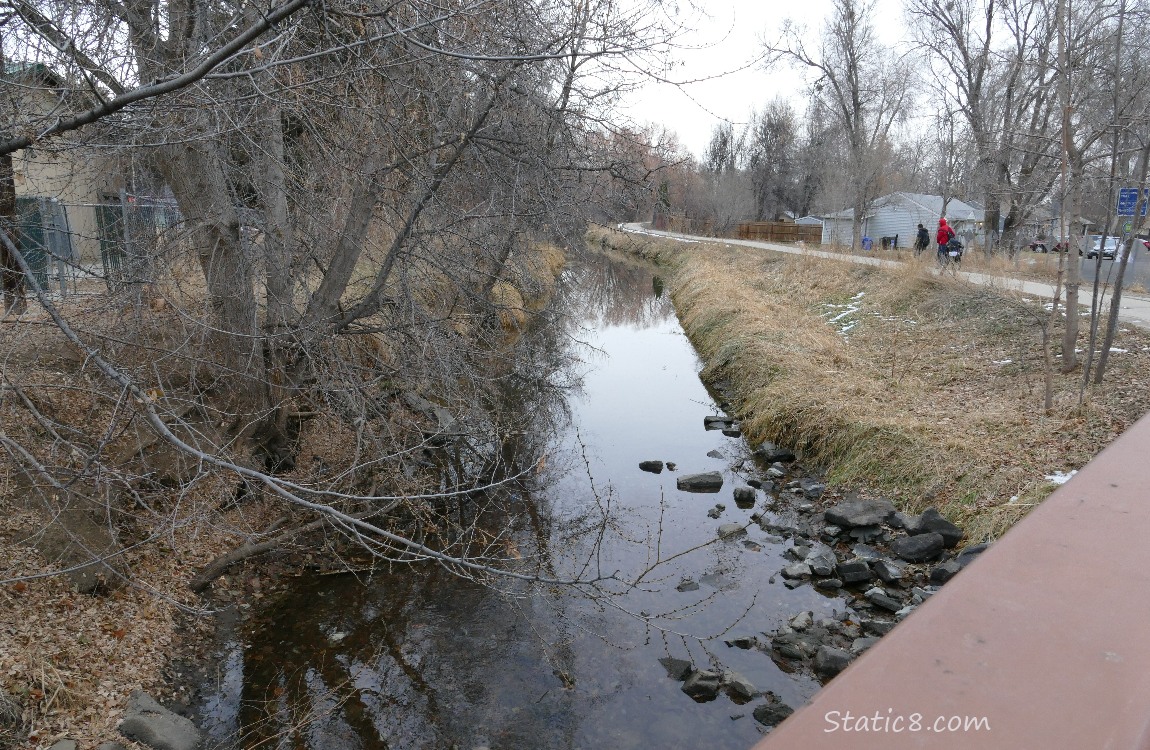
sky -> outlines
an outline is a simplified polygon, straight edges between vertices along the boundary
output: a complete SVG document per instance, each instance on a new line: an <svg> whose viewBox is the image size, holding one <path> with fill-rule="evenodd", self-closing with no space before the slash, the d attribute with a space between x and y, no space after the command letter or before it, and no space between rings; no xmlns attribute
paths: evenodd
<svg viewBox="0 0 1150 750"><path fill-rule="evenodd" d="M808 84L805 71L781 64L770 71L753 62L762 54L763 39L778 39L783 21L788 18L807 28L812 44L817 38L819 28L832 9L832 0L697 0L711 18L701 18L696 30L682 40L684 47L675 55L683 62L672 74L676 81L698 81L677 86L651 82L631 96L628 113L634 121L660 123L677 132L681 144L698 157L705 151L714 127L725 119L740 125L746 122L752 109L760 108L776 96L790 97L798 110L802 110L803 92ZM907 50L906 43L898 41L907 36L900 0L877 0L876 17L879 36L895 50Z"/></svg>

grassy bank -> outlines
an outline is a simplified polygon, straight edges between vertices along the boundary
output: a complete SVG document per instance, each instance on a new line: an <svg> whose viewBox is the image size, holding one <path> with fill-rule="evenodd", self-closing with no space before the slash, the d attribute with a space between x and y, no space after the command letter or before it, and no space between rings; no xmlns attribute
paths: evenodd
<svg viewBox="0 0 1150 750"><path fill-rule="evenodd" d="M1122 325L1105 385L1088 391L1079 406L1080 370L1054 378L1054 411L1045 415L1040 332L1046 313L1040 302L930 273L930 263L914 263L892 270L714 243L687 243L596 228L590 242L634 254L663 265L682 325L705 363L703 378L726 393L752 442L768 439L800 450L804 462L825 468L829 482L885 494L910 511L934 504L967 529L972 540L997 536L1054 488L1045 476L1078 468L1150 408L1150 385L1141 379L1150 356L1150 336Z"/></svg>

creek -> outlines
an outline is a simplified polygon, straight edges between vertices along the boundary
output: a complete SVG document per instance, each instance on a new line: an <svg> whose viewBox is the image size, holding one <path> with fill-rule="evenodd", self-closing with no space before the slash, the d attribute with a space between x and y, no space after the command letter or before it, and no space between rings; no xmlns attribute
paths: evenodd
<svg viewBox="0 0 1150 750"><path fill-rule="evenodd" d="M733 671L797 708L819 688L807 675L786 673L762 651L728 646L726 641L775 629L797 611L814 610L816 617L845 609L843 600L823 595L808 585L788 590L779 575L788 541L770 537L753 523L744 535L719 540L716 531L721 523L746 523L769 499L759 490L754 508L737 507L731 492L766 466L755 466L745 441L703 427L705 416L723 413L698 376L701 365L654 270L590 254L567 270L558 299L564 330L554 338L563 367L546 374L560 396L540 411L546 458L523 490L523 516L503 543L508 559L555 577L602 578L593 585L574 587L462 578L433 565L401 565L353 574L305 576L246 620L221 648L218 676L203 687L199 715L216 739L244 735L243 745L337 750L359 748L492 750L682 748L746 750L765 732L750 714L761 698L742 704L725 694L704 703L692 700L658 660L668 657L687 659L699 667ZM677 491L676 477L705 470L722 472L724 485L715 495ZM677 468L657 474L638 469L642 460L672 461ZM726 506L717 519L707 515L717 502Z"/></svg>

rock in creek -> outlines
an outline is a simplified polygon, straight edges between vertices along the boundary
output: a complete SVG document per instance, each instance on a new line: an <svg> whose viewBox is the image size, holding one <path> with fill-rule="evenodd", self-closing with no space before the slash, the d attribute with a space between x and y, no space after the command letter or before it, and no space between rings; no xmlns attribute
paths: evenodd
<svg viewBox="0 0 1150 750"><path fill-rule="evenodd" d="M766 441L756 448L754 452L756 456L770 463L779 462L787 463L795 461L796 457L794 453L788 449L782 448L771 442Z"/></svg>
<svg viewBox="0 0 1150 750"><path fill-rule="evenodd" d="M734 419L724 416L704 416L704 426L705 430L722 430L731 428L734 423Z"/></svg>
<svg viewBox="0 0 1150 750"><path fill-rule="evenodd" d="M768 693L767 698L767 702L758 706L753 710L752 714L755 720L764 725L769 727L773 727L779 724L793 713L793 709L784 703L778 698L772 694Z"/></svg>
<svg viewBox="0 0 1150 750"><path fill-rule="evenodd" d="M784 554L788 557L796 561L804 561L812 548L798 543L796 538L796 545L786 550Z"/></svg>
<svg viewBox="0 0 1150 750"><path fill-rule="evenodd" d="M887 584L894 584L901 581L905 568L902 564L883 559L876 560L871 563L871 569L880 580Z"/></svg>
<svg viewBox="0 0 1150 750"><path fill-rule="evenodd" d="M851 645L850 652L853 655L858 655L864 652L880 640L879 637L872 636L868 637L862 637L854 639Z"/></svg>
<svg viewBox="0 0 1150 750"><path fill-rule="evenodd" d="M639 463L640 470L656 474L661 473L664 467L664 463L662 461L654 460L644 461Z"/></svg>
<svg viewBox="0 0 1150 750"><path fill-rule="evenodd" d="M729 696L738 703L743 703L748 702L756 697L759 693L757 687L746 677L736 672L728 671L724 673L722 682Z"/></svg>
<svg viewBox="0 0 1150 750"><path fill-rule="evenodd" d="M204 738L199 729L188 719L166 709L145 693L137 690L131 694L124 717L119 726L120 733L129 738L140 742L156 750L196 750Z"/></svg>
<svg viewBox="0 0 1150 750"><path fill-rule="evenodd" d="M933 568L930 574L930 582L933 584L942 584L947 582L962 569L961 563L956 559L944 562Z"/></svg>
<svg viewBox="0 0 1150 750"><path fill-rule="evenodd" d="M899 601L891 596L885 591L878 586L867 591L864 595L867 600L873 605L892 612L896 612L902 608L903 604Z"/></svg>
<svg viewBox="0 0 1150 750"><path fill-rule="evenodd" d="M716 698L720 690L722 682L722 677L719 673L707 670L694 670L687 676L681 690L700 703Z"/></svg>
<svg viewBox="0 0 1150 750"><path fill-rule="evenodd" d="M758 639L754 636L740 636L724 642L729 646L747 650L758 646Z"/></svg>
<svg viewBox="0 0 1150 750"><path fill-rule="evenodd" d="M827 523L846 528L870 526L876 526L884 522L897 511L889 500L881 499L856 499L846 501L826 510L825 517Z"/></svg>
<svg viewBox="0 0 1150 750"><path fill-rule="evenodd" d="M920 535L904 537L895 540L891 545L891 552L900 559L912 563L924 562L934 558L944 549L944 541L942 536L934 531Z"/></svg>
<svg viewBox="0 0 1150 750"><path fill-rule="evenodd" d="M812 575L812 571L809 565L805 563L796 563L786 567L781 571L784 578L793 580L797 579L808 578Z"/></svg>
<svg viewBox="0 0 1150 750"><path fill-rule="evenodd" d="M846 584L851 584L869 581L872 577L871 569L865 560L855 559L841 561L837 566L837 571L838 577Z"/></svg>
<svg viewBox="0 0 1150 750"><path fill-rule="evenodd" d="M813 612L809 611L805 611L797 615L790 620L789 625L794 629L800 631L804 631L814 624Z"/></svg>
<svg viewBox="0 0 1150 750"><path fill-rule="evenodd" d="M736 504L740 507L753 506L756 500L756 494L755 489L748 487L736 487L733 494Z"/></svg>
<svg viewBox="0 0 1150 750"><path fill-rule="evenodd" d="M746 533L746 529L742 524L734 523L727 523L719 526L717 532L719 537L724 538L738 536Z"/></svg>
<svg viewBox="0 0 1150 750"><path fill-rule="evenodd" d="M684 475L677 478L676 483L677 489L688 492L705 493L716 493L722 488L723 482L722 474L717 471L700 473Z"/></svg>
<svg viewBox="0 0 1150 750"><path fill-rule="evenodd" d="M861 625L863 631L878 637L882 637L891 631L894 627L896 623L880 620L862 620Z"/></svg>
<svg viewBox="0 0 1150 750"><path fill-rule="evenodd" d="M963 530L948 520L935 508L927 508L920 517L923 533L935 532L942 536L946 548L954 547L963 538Z"/></svg>
<svg viewBox="0 0 1150 750"><path fill-rule="evenodd" d="M845 651L824 645L819 648L814 660L814 671L823 677L833 677L842 671L851 661L851 655Z"/></svg>
<svg viewBox="0 0 1150 750"><path fill-rule="evenodd" d="M834 573L837 563L836 556L831 548L822 544L818 544L811 548L804 561L810 566L813 573L819 576L829 576Z"/></svg>
<svg viewBox="0 0 1150 750"><path fill-rule="evenodd" d="M811 499L816 499L822 496L825 489L825 484L814 479L810 478L804 478L799 481L800 488L803 495Z"/></svg>

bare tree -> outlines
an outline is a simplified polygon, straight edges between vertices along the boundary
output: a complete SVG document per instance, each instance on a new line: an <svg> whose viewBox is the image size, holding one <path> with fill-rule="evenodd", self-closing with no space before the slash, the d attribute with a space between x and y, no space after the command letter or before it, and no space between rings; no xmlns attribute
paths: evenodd
<svg viewBox="0 0 1150 750"><path fill-rule="evenodd" d="M1051 149L1054 65L1049 50L1051 18L1042 4L997 0L959 0L945 3L934 0L912 0L907 12L919 44L930 52L932 96L938 110L955 108L965 121L974 142L974 177L976 190L986 208L986 227L990 241L997 244L1000 226L1008 233L1025 222L1033 208L1046 198L1057 172L1053 167L1057 157Z"/></svg>
<svg viewBox="0 0 1150 750"><path fill-rule="evenodd" d="M750 175L755 198L756 220L775 219L785 210L799 212L802 201L798 194L802 178L797 157L800 146L797 119L793 110L785 100L776 98L753 116L748 126L746 167Z"/></svg>
<svg viewBox="0 0 1150 750"><path fill-rule="evenodd" d="M469 546L474 524L461 509L476 487L495 487L531 471L530 462L509 464L498 437L514 430L492 415L499 382L510 376L508 343L524 329L531 302L547 284L545 245L575 238L605 182L644 178L624 132L613 138L612 105L634 74L663 54L676 23L658 8L614 2L399 3L381 6L289 0L261 9L246 3L169 3L164 0L52 4L15 0L7 51L55 71L52 111L10 111L0 126L0 155L27 149L94 149L131 160L134 180L149 174L179 205L178 230L152 254L145 307L112 298L104 316L58 304L35 283L36 298L66 342L102 379L85 385L94 401L82 419L52 415L13 370L5 373L4 409L14 417L0 443L43 497L69 498L94 510L107 498L106 529L114 537L129 515L138 532L168 522L154 494L175 488L179 498L212 485L221 496L279 498L285 517L239 546L250 555L325 528L371 554L405 561L434 560L468 576L495 573L499 561ZM299 457L301 440L333 442L332 456ZM435 467L439 491L419 493L412 474ZM434 511L441 527L437 538L406 536ZM5 236L3 246L26 273L30 268L17 245ZM57 395L77 386L63 381L47 389Z"/></svg>
<svg viewBox="0 0 1150 750"><path fill-rule="evenodd" d="M843 178L850 187L851 203L854 214L853 244L857 248L861 243L863 218L877 194L876 187L883 169L882 152L888 146L892 127L906 112L908 101L908 74L905 65L888 55L876 38L873 20L873 4L854 0L835 0L833 14L824 27L818 52L809 51L794 26L787 27L784 43L770 47L772 61L787 60L809 69L816 74L814 90L816 96L824 99L845 144L849 159Z"/></svg>
<svg viewBox="0 0 1150 750"><path fill-rule="evenodd" d="M1116 7L1110 3L1095 3L1082 7L1069 0L1057 0L1057 17L1059 76L1058 96L1061 113L1061 136L1063 164L1062 239L1064 247L1069 247L1066 281L1066 322L1061 347L1063 372L1070 372L1078 366L1077 343L1079 328L1078 310L1081 264L1071 251L1085 240L1082 218L1087 165L1104 155L1098 148L1111 128L1111 119L1097 114L1106 111L1105 97L1118 83L1112 76L1115 69L1108 59L1106 39L1116 21Z"/></svg>

